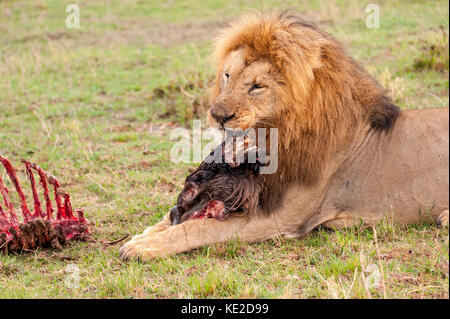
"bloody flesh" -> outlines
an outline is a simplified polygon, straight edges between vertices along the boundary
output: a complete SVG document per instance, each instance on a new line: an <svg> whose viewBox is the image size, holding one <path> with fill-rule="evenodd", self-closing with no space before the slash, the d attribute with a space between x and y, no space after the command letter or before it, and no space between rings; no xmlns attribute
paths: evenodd
<svg viewBox="0 0 450 319"><path fill-rule="evenodd" d="M80 208L74 213L71 203L69 194L62 190L59 182L54 176L47 173L34 163L22 160L30 183L33 200L33 211L29 210L24 193L18 179L15 169L7 158L0 154L0 160L16 191L20 200L23 222L19 221L14 209L9 192L0 174L0 193L3 199L0 203L0 252L18 252L43 247L59 248L69 240L74 239L78 240L89 238L88 222L84 217L84 212ZM44 199L45 211L40 200L35 177L33 171L37 172ZM56 218L52 217L54 210L50 197L49 184L52 188L56 204Z"/></svg>

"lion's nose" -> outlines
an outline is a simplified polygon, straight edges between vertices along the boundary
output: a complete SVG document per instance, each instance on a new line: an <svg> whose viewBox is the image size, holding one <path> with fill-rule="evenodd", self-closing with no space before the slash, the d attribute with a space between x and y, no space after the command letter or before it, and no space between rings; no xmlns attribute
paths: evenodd
<svg viewBox="0 0 450 319"><path fill-rule="evenodd" d="M211 114L214 119L219 123L223 125L226 122L232 119L235 115L235 113L232 113L232 114L224 112L218 111L211 109Z"/></svg>

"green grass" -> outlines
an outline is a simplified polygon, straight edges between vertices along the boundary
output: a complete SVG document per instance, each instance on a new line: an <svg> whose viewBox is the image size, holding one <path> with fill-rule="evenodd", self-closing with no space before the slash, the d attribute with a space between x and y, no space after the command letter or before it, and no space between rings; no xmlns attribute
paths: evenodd
<svg viewBox="0 0 450 319"><path fill-rule="evenodd" d="M389 89L397 103L403 108L449 107L448 56L448 4L444 1L380 1L380 29L365 28L365 7L371 1L218 1L79 1L81 29L65 29L65 3L55 1L1 1L0 7L0 152L18 164L21 157L31 160L57 175L77 206L84 207L88 218L95 223L93 235L97 242L71 244L62 251L41 250L21 255L0 255L0 298L132 297L139 298L212 297L317 298L343 297L374 298L449 298L449 274L448 229L437 229L432 225L399 226L384 222L370 229L362 227L336 232L319 229L301 239L277 239L253 245L234 241L147 263L123 262L118 258L119 245L109 246L101 243L139 232L160 219L174 203L190 167L197 164L176 164L168 161L171 146L170 127L189 127L196 116L203 120L204 94L215 72L208 59L215 30L225 22L251 9L292 8L302 13L346 44L353 55ZM67 288L66 266L76 264L80 270L80 288ZM382 275L379 287L365 287L363 278L370 276L374 264ZM25 180L24 170L19 170L20 180Z"/></svg>

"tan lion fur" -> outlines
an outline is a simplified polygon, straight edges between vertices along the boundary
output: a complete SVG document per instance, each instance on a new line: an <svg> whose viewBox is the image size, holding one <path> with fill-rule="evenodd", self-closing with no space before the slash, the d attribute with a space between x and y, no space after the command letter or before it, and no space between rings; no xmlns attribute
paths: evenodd
<svg viewBox="0 0 450 319"><path fill-rule="evenodd" d="M254 242L268 239L278 235L302 236L318 225L335 228L351 226L362 221L371 222L386 218L402 223L411 223L430 219L443 226L448 224L449 188L449 108L408 111L400 111L386 95L384 89L347 54L343 46L330 35L288 13L246 15L222 32L215 43L214 56L218 64L218 72L208 115L212 126L228 128L275 127L279 129L279 159L278 170L275 174L264 176L264 191L259 214L244 218L232 216L222 222L214 219L191 220L171 227L168 215L160 222L136 236L121 248L121 257L146 259L178 253L213 243L226 241L236 236L245 241Z"/></svg>

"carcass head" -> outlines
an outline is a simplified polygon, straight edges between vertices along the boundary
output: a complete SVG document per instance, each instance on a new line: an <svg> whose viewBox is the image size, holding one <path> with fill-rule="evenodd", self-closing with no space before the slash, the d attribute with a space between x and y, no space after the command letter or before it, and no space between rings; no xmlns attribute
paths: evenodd
<svg viewBox="0 0 450 319"><path fill-rule="evenodd" d="M249 212L255 209L258 203L261 189L261 184L259 178L259 173L260 163L256 146L246 150L240 149L244 154L242 163L237 162L225 163L225 157L226 151L224 142L220 147L222 152L217 152L218 149L211 153L199 167L191 174L186 179L184 188L178 197L177 206L172 208L170 215L172 225L179 224L187 220L194 219L214 218L220 220L226 219L231 213L238 212ZM234 159L239 151L239 150L234 153Z"/></svg>

